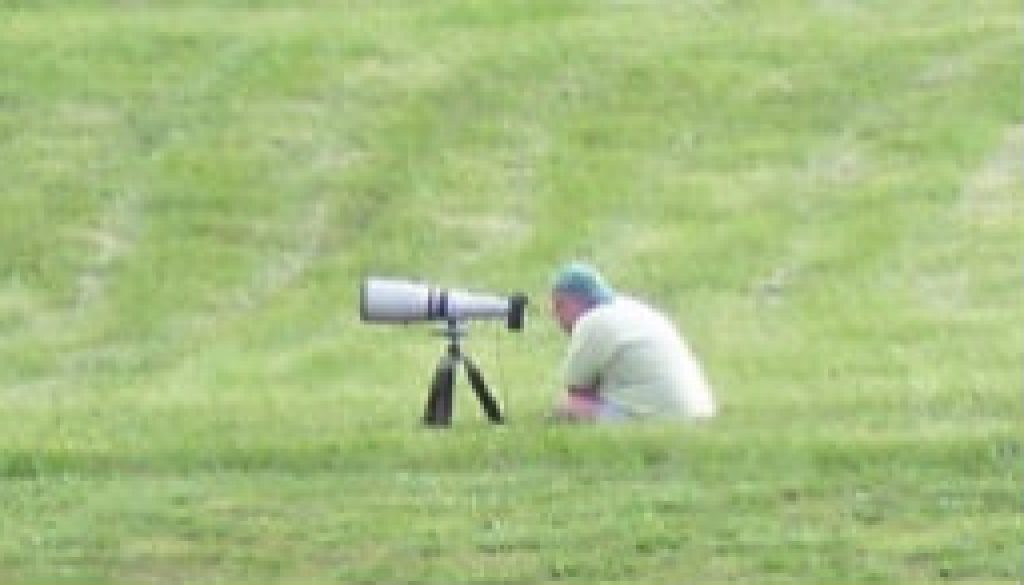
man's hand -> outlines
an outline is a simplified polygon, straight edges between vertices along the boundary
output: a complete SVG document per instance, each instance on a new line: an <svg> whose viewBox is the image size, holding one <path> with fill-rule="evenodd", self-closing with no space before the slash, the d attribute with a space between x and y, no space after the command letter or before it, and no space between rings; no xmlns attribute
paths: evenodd
<svg viewBox="0 0 1024 585"><path fill-rule="evenodd" d="M570 387L564 401L556 406L551 418L556 421L569 422L592 422L598 419L602 405L602 401L596 389L589 388Z"/></svg>

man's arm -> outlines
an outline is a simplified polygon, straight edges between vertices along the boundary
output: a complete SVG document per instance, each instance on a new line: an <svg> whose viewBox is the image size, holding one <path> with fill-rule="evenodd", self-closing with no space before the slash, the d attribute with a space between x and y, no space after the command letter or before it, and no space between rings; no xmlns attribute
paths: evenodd
<svg viewBox="0 0 1024 585"><path fill-rule="evenodd" d="M554 419L568 421L593 421L599 417L602 403L599 393L595 387L588 387L570 386L561 403L556 406L554 412Z"/></svg>
<svg viewBox="0 0 1024 585"><path fill-rule="evenodd" d="M598 418L603 401L601 394L601 381L609 360L613 345L612 340L599 321L589 319L578 321L571 337L564 365L564 381L567 392L562 401L555 409L555 417L562 420L586 421Z"/></svg>

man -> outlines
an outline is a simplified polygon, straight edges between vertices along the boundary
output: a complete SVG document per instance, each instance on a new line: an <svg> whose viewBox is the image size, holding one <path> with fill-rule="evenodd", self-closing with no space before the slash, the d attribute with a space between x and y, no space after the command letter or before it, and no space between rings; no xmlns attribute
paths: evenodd
<svg viewBox="0 0 1024 585"><path fill-rule="evenodd" d="M596 269L586 264L572 262L557 273L552 286L552 306L554 315L561 327L571 337L563 370L568 394L554 412L557 419L577 421L613 421L644 417L672 417L688 419L711 418L715 412L714 400L701 368L674 326L665 316L639 301L616 294Z"/></svg>

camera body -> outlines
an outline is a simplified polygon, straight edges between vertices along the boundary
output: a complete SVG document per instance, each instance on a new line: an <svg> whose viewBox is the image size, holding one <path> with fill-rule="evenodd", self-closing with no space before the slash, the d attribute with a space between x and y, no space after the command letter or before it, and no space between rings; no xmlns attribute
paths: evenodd
<svg viewBox="0 0 1024 585"><path fill-rule="evenodd" d="M454 289L441 288L424 283L403 279L383 277L367 277L362 283L360 299L360 315L363 322L380 323L406 323L422 321L462 321L476 319L504 319L509 330L522 330L525 320L525 309L529 299L524 293L505 296Z"/></svg>

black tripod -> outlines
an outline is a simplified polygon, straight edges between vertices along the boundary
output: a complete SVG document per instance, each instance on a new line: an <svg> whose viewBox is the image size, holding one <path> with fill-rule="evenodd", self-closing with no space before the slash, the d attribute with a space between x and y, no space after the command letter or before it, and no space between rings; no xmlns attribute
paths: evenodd
<svg viewBox="0 0 1024 585"><path fill-rule="evenodd" d="M436 368L431 384L423 418L424 425L450 427L452 416L456 368L460 363L464 366L474 392L482 408L490 422L496 424L504 423L498 403L488 389L480 370L461 350L460 340L466 333L465 327L455 320L448 320L447 325L439 334L448 338L447 352L440 360Z"/></svg>

